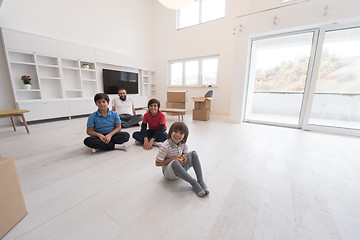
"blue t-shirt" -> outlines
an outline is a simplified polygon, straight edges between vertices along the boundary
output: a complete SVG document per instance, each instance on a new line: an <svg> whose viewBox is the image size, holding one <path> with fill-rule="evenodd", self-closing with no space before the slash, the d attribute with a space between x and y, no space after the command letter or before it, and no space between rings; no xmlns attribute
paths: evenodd
<svg viewBox="0 0 360 240"><path fill-rule="evenodd" d="M107 114L104 118L100 113L98 109L97 111L91 114L88 119L87 123L87 127L94 127L94 131L102 134L105 135L111 132L115 129L115 123L121 123L119 116L116 112L110 110L109 109Z"/></svg>

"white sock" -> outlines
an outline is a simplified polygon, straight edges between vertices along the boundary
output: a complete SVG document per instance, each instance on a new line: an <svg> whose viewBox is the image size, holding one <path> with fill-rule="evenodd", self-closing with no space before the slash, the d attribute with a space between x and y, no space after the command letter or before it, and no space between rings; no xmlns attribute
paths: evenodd
<svg viewBox="0 0 360 240"><path fill-rule="evenodd" d="M154 141L152 145L158 147L160 147L162 143L163 142L158 142Z"/></svg>
<svg viewBox="0 0 360 240"><path fill-rule="evenodd" d="M97 153L95 152L99 151L99 149L95 149L93 148L91 149L92 153Z"/></svg>
<svg viewBox="0 0 360 240"><path fill-rule="evenodd" d="M116 144L114 145L114 149L127 151L127 146L124 142L124 144Z"/></svg>

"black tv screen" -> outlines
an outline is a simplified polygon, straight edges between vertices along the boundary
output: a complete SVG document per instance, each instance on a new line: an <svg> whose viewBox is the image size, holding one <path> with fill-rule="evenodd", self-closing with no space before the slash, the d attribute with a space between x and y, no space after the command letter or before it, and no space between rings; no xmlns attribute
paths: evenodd
<svg viewBox="0 0 360 240"><path fill-rule="evenodd" d="M138 73L128 72L124 71L120 71L107 69L103 69L103 77L104 93L109 94L118 94L118 90L123 87L127 92L129 94L138 94Z"/></svg>

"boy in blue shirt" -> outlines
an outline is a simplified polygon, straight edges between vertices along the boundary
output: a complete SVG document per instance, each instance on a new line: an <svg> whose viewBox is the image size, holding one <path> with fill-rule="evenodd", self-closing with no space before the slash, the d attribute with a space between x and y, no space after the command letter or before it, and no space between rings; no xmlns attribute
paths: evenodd
<svg viewBox="0 0 360 240"><path fill-rule="evenodd" d="M128 146L124 143L129 140L130 135L126 132L121 132L121 122L118 114L108 109L109 102L110 100L107 94L101 93L97 93L94 98L95 103L98 108L98 110L90 115L87 122L87 131L88 137L84 139L84 144L92 149L94 153L100 149L105 150L119 149L126 151Z"/></svg>

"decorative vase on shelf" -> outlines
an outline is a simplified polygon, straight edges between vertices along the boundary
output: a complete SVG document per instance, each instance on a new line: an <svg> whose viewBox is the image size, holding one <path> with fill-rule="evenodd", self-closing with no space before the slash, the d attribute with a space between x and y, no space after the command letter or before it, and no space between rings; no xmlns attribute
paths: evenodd
<svg viewBox="0 0 360 240"><path fill-rule="evenodd" d="M82 68L85 69L90 69L90 64L84 63L83 65L82 63Z"/></svg>
<svg viewBox="0 0 360 240"><path fill-rule="evenodd" d="M23 88L28 90L31 89L31 77L27 75L23 75L22 77L21 75L21 79L23 84Z"/></svg>
<svg viewBox="0 0 360 240"><path fill-rule="evenodd" d="M23 84L23 88L27 90L30 90L32 85L30 84Z"/></svg>

